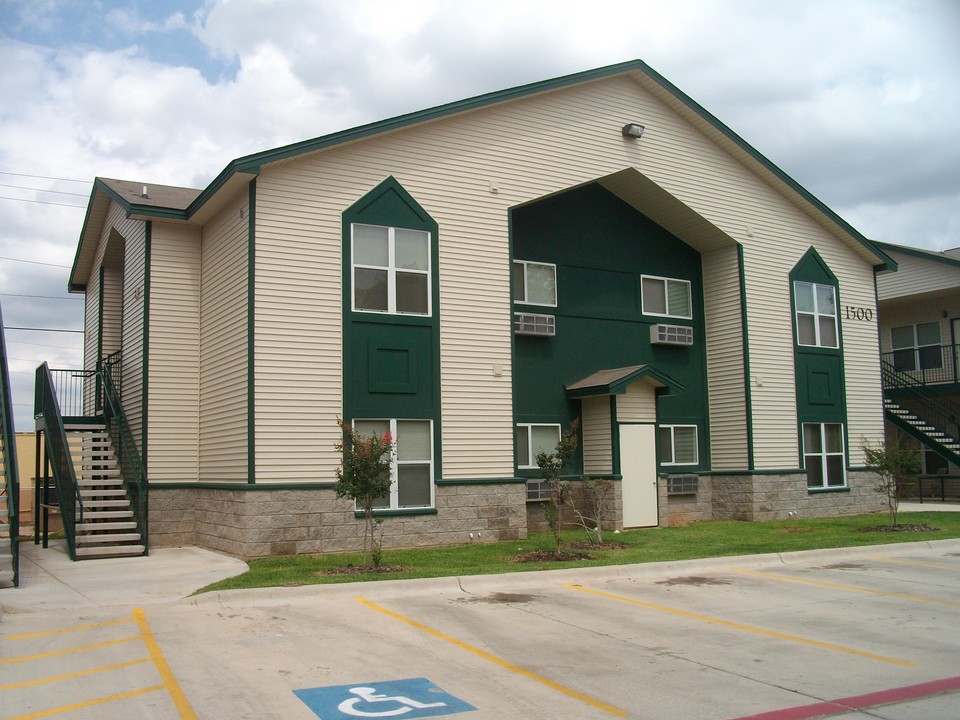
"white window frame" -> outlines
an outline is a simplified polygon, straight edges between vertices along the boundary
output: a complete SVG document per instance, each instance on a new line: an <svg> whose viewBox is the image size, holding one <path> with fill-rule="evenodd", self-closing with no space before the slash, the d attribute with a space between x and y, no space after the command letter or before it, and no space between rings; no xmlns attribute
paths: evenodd
<svg viewBox="0 0 960 720"><path fill-rule="evenodd" d="M659 431L669 430L670 442L670 460L661 459L660 464L664 466L694 466L699 465L699 435L698 426L694 424L668 424L659 426ZM692 462L684 461L680 462L676 461L676 430L681 428L686 429L692 429L694 434L694 458ZM658 448L659 446L659 436L658 438Z"/></svg>
<svg viewBox="0 0 960 720"><path fill-rule="evenodd" d="M557 268L556 264L543 262L522 260L514 259L513 265L521 265L523 268L523 278L522 297L514 299L514 302L519 304L532 305L544 307L557 307L558 303L559 290L557 280ZM554 281L554 303L541 303L532 301L527 299L527 289L528 285L527 270L531 266L538 266L550 268L552 270Z"/></svg>
<svg viewBox="0 0 960 720"><path fill-rule="evenodd" d="M429 231L391 226L376 225L368 223L351 223L351 307L354 312L397 315L417 317L432 317L432 247L433 237ZM388 231L388 266L381 266L357 263L356 259L354 230L357 226L384 228ZM387 271L387 293L388 309L384 310L358 308L356 304L356 273L357 269L383 270ZM396 230L405 230L415 232L423 232L427 237L427 267L426 271L396 267L395 236ZM396 284L397 272L422 275L426 276L427 300L427 313L397 311Z"/></svg>
<svg viewBox="0 0 960 720"><path fill-rule="evenodd" d="M943 344L943 331L939 321L933 321L909 324L890 328L891 351L894 355L894 365L905 372L921 372L925 370L940 370L944 367L942 350ZM935 343L920 344L919 333L920 326L929 326L936 326L938 339ZM894 331L903 329L910 328L912 336L912 344L908 346L895 347ZM912 355L913 368L900 368L896 359L896 353L905 353L909 351ZM936 348L941 351L937 354L937 365L925 363L921 351L927 348Z"/></svg>
<svg viewBox="0 0 960 720"><path fill-rule="evenodd" d="M809 282L808 281L797 280L793 282L795 317L795 328L797 344L803 347L819 347L833 349L838 349L840 342L840 324L838 314L839 310L836 286L830 284ZM801 285L810 286L813 290L813 298L814 308L812 312L800 310L797 300L797 288ZM833 319L836 344L832 345L823 344L820 335L820 317L829 317ZM815 340L813 344L801 342L800 325L800 315L813 317ZM831 292L833 297L834 313L820 312L818 288L828 288Z"/></svg>
<svg viewBox="0 0 960 720"><path fill-rule="evenodd" d="M420 418L376 418L365 417L361 418L355 418L352 422L354 429L357 422L389 422L389 431L394 441L393 450L391 454L391 483L389 495L389 506L374 506L374 512L380 511L428 509L435 509L435 488L436 484L434 475L435 459L435 454L433 424L432 420ZM404 464L411 465L423 465L426 461L422 460L400 461L398 456L397 443L399 422L418 422L427 423L429 427L430 450L429 473L430 501L429 505L400 507L399 502L399 466Z"/></svg>
<svg viewBox="0 0 960 720"><path fill-rule="evenodd" d="M527 444L530 455L527 459L529 464L522 464L522 459L518 456L518 469L540 469L537 464L532 441L532 428L539 427L550 427L556 429L557 434L556 439L558 443L561 438L561 425L558 423L517 423L517 430L524 428L527 432ZM552 448L549 452L554 452Z"/></svg>
<svg viewBox="0 0 960 720"><path fill-rule="evenodd" d="M642 314L650 316L686 319L693 319L692 287L691 282L683 279L649 275L641 275L641 308ZM664 283L663 288L664 292L663 305L666 310L664 313L657 312L647 309L644 299L644 283L645 279ZM686 286L687 296L687 302L689 310L689 314L682 314L672 313L669 304L670 293L668 288L671 283L678 283Z"/></svg>
<svg viewBox="0 0 960 720"><path fill-rule="evenodd" d="M801 424L801 437L803 445L803 467L806 473L808 467L808 463L813 459L820 463L821 469L822 484L813 486L809 485L809 473L807 477L808 490L836 490L848 488L847 465L847 451L844 424L836 422L806 422ZM831 457L840 457L843 479L843 483L839 485L829 485L828 464L827 460ZM808 451L806 447L806 426L814 426L819 428L821 452ZM840 452L827 450L826 435L826 426L838 426L841 448Z"/></svg>

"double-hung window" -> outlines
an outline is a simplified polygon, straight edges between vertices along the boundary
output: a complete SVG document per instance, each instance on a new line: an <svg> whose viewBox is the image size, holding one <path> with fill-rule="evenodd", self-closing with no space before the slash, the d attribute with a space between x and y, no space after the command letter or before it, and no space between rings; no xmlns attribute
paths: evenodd
<svg viewBox="0 0 960 720"><path fill-rule="evenodd" d="M641 286L642 310L644 315L649 315L688 319L692 319L691 285L689 281L669 278L641 275Z"/></svg>
<svg viewBox="0 0 960 720"><path fill-rule="evenodd" d="M838 423L803 423L803 440L804 466L806 470L808 489L842 488L846 486L846 463L843 432L843 425Z"/></svg>
<svg viewBox="0 0 960 720"><path fill-rule="evenodd" d="M659 429L660 461L661 465L698 465L697 425L661 425Z"/></svg>
<svg viewBox="0 0 960 720"><path fill-rule="evenodd" d="M561 429L559 424L518 424L516 437L517 447L517 461L518 469L538 469L536 458L538 453L554 453L561 436ZM527 500L540 500L549 499L550 495L549 483L541 479L528 479L527 484Z"/></svg>
<svg viewBox="0 0 960 720"><path fill-rule="evenodd" d="M796 316L797 343L802 346L833 348L839 348L839 341L837 316L836 289L833 285L796 281L794 285L794 293Z"/></svg>
<svg viewBox="0 0 960 720"><path fill-rule="evenodd" d="M431 235L425 231L361 224L352 224L352 261L353 307L355 311L429 316L432 310L430 252Z"/></svg>
<svg viewBox="0 0 960 720"><path fill-rule="evenodd" d="M515 302L519 303L557 307L557 289L556 268L555 264L516 260L513 264L513 298Z"/></svg>
<svg viewBox="0 0 960 720"><path fill-rule="evenodd" d="M354 431L364 436L381 435L389 431L395 442L395 448L391 461L391 488L388 495L375 499L374 509L433 508L433 443L432 422L427 420L383 419L358 419L353 422Z"/></svg>
<svg viewBox="0 0 960 720"><path fill-rule="evenodd" d="M943 358L941 348L941 335L939 321L923 323L891 328L891 345L893 350L894 364L897 369L904 371L943 369Z"/></svg>

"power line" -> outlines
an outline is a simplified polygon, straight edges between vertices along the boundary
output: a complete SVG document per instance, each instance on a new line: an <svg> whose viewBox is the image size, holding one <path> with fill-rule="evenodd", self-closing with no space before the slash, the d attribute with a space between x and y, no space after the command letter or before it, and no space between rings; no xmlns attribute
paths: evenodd
<svg viewBox="0 0 960 720"><path fill-rule="evenodd" d="M4 171L0 171L0 174L39 179L53 180L89 184L93 184L93 181L85 180L79 180L66 178L35 175Z"/></svg>
<svg viewBox="0 0 960 720"><path fill-rule="evenodd" d="M0 256L0 260L6 260L26 263L46 266L62 268L71 269L71 266L62 265L22 259Z"/></svg>
<svg viewBox="0 0 960 720"><path fill-rule="evenodd" d="M0 196L0 199L15 201L26 202L49 205L81 209L86 207L81 205L76 205L46 201L26 199L22 198L15 198L4 196Z"/></svg>
<svg viewBox="0 0 960 720"><path fill-rule="evenodd" d="M86 194L55 190L36 188L32 187L0 183L0 187L4 187L16 189L36 192L51 193L74 196L84 198L88 197Z"/></svg>
<svg viewBox="0 0 960 720"><path fill-rule="evenodd" d="M12 330L27 331L48 332L77 333L81 334L85 332L84 330L62 329L28 327L18 327L6 326L2 329L6 331Z"/></svg>
<svg viewBox="0 0 960 720"><path fill-rule="evenodd" d="M20 345L28 345L38 347L52 348L65 351L76 352L82 352L83 348L79 348L65 347L61 345L53 345L14 340L7 340L11 345L15 344Z"/></svg>
<svg viewBox="0 0 960 720"><path fill-rule="evenodd" d="M83 295L60 296L35 295L11 293L0 293L0 296L9 297L43 299L70 300L81 300L85 299Z"/></svg>

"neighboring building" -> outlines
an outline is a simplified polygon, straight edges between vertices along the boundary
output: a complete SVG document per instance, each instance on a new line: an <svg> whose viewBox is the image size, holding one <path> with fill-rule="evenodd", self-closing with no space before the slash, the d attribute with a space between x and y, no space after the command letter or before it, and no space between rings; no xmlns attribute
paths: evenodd
<svg viewBox="0 0 960 720"><path fill-rule="evenodd" d="M387 545L416 545L519 538L540 524L535 451L553 446L562 428L581 418L581 449L571 473L618 479L617 525L636 527L712 518L761 519L861 512L882 504L862 463L861 438L879 441L884 429L874 276L897 267L891 259L711 115L642 62L633 61L446 105L235 160L203 191L97 178L70 278L70 290L87 294L85 368L121 351L123 406L147 466L151 544L196 544L247 556L356 549L363 532L351 503L333 496L338 416L365 432L391 430L398 439L394 491L381 503Z"/></svg>
<svg viewBox="0 0 960 720"><path fill-rule="evenodd" d="M889 426L888 439L909 437L922 452L922 466L924 474L946 476L960 474L960 386L958 344L960 340L960 248L939 252L881 243L875 244L899 264L899 272L878 277L877 284L880 318L880 339L883 358L886 411ZM941 485L925 482L925 494L940 494ZM960 491L960 482L954 480L943 487L954 496Z"/></svg>

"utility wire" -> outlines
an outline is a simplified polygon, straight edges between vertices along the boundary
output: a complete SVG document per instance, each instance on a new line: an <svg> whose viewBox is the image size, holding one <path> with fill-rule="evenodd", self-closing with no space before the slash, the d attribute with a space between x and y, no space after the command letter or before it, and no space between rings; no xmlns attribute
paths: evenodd
<svg viewBox="0 0 960 720"><path fill-rule="evenodd" d="M62 265L22 259L0 256L0 260L6 260L26 263L46 266L64 268L71 269L71 266Z"/></svg>
<svg viewBox="0 0 960 720"><path fill-rule="evenodd" d="M53 180L78 183L93 184L93 181L85 180L80 180L65 178L45 176L27 174L4 171L0 170L0 174L40 179Z"/></svg>
<svg viewBox="0 0 960 720"><path fill-rule="evenodd" d="M10 188L35 192L51 193L74 196L84 198L89 197L86 194L55 190L36 188L32 187L0 183L0 187Z"/></svg>
<svg viewBox="0 0 960 720"><path fill-rule="evenodd" d="M80 295L62 296L31 295L27 294L8 293L0 293L0 296L7 297L25 298L44 299L69 300L83 300L84 296Z"/></svg>
<svg viewBox="0 0 960 720"><path fill-rule="evenodd" d="M15 201L26 202L48 205L66 207L80 209L84 209L85 206L47 201L26 199L24 198L15 198L4 196L0 196L0 199Z"/></svg>
<svg viewBox="0 0 960 720"><path fill-rule="evenodd" d="M28 327L18 327L6 326L2 328L6 331L13 330L25 331L48 332L75 333L81 334L85 332L84 330L62 329Z"/></svg>

